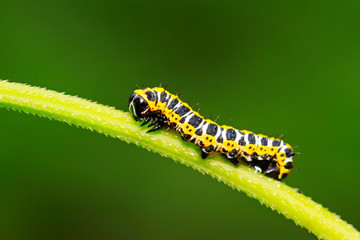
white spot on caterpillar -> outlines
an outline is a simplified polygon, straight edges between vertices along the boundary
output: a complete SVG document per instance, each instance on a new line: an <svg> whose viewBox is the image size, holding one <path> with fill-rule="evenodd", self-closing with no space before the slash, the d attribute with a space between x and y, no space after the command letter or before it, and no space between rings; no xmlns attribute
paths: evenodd
<svg viewBox="0 0 360 240"><path fill-rule="evenodd" d="M254 167L255 169L255 173L259 172L262 173L262 169L260 167L256 166Z"/></svg>

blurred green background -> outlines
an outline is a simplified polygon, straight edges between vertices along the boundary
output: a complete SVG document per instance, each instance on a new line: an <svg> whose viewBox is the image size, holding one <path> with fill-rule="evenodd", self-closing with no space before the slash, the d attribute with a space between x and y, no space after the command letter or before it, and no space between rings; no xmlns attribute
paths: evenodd
<svg viewBox="0 0 360 240"><path fill-rule="evenodd" d="M295 169L285 182L302 191L352 223L356 228L360 228L358 138L359 134L360 18L359 1L108 1L0 1L0 78L40 86L97 101L127 111L128 96L138 87L163 85L194 107L201 106L201 113L206 117L216 118L220 114L219 123L273 136L285 135L283 139L293 145L305 155L295 156ZM0 150L0 239L278 239L317 239L312 235L253 199L191 169L132 145L58 122L11 111L0 110L1 145Z"/></svg>

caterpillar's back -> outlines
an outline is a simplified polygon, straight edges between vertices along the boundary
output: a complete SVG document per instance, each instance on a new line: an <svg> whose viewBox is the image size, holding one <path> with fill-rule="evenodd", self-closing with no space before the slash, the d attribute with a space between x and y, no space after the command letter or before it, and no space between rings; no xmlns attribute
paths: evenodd
<svg viewBox="0 0 360 240"><path fill-rule="evenodd" d="M276 179L283 179L289 174L293 164L293 157L295 153L290 145L278 139L259 134L255 134L246 130L238 130L232 127L224 125L220 126L216 123L208 119L204 119L199 113L194 111L189 105L181 101L177 96L170 93L162 88L145 88L136 90L129 98L129 107L137 121L143 121L143 125L152 120L148 127L153 127L148 132L155 131L167 124L179 132L184 140L192 142L201 148L203 158L205 158L214 151L222 154L229 160L236 165L240 164L239 159L243 160L258 171L262 172L266 175Z"/></svg>

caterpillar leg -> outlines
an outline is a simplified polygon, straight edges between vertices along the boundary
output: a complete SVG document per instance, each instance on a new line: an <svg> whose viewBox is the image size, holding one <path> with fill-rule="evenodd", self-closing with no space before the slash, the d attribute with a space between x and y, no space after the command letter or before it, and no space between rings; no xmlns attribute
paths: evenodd
<svg viewBox="0 0 360 240"><path fill-rule="evenodd" d="M165 124L165 122L160 118L156 116L155 116L153 121L149 124L148 128L152 128L150 129L146 132L148 133L153 132L162 128ZM153 128L150 127L154 126Z"/></svg>
<svg viewBox="0 0 360 240"><path fill-rule="evenodd" d="M149 121L150 122L151 119L153 119L149 116L147 117L146 117L141 125L142 126L146 125Z"/></svg>
<svg viewBox="0 0 360 240"><path fill-rule="evenodd" d="M223 153L223 154L227 160L228 160L236 166L239 166L240 165L240 161L237 158L238 154L238 150L235 149L233 150L232 151L227 153Z"/></svg>
<svg viewBox="0 0 360 240"><path fill-rule="evenodd" d="M202 154L202 158L205 159L206 159L208 155L214 151L214 147L215 146L211 145L207 147L203 147L201 148Z"/></svg>
<svg viewBox="0 0 360 240"><path fill-rule="evenodd" d="M245 163L246 163L251 167L255 169L255 172L260 172L266 175L267 176L280 181L285 178L287 174L283 174L283 176L280 180L278 177L280 172L280 169L276 166L276 162L271 160L261 160L253 159L250 161L246 160L248 159L243 159Z"/></svg>
<svg viewBox="0 0 360 240"><path fill-rule="evenodd" d="M203 151L202 152L202 159L206 159L207 158L209 154Z"/></svg>
<svg viewBox="0 0 360 240"><path fill-rule="evenodd" d="M228 160L236 166L239 166L240 165L240 161L236 158L230 158L226 156L227 161Z"/></svg>
<svg viewBox="0 0 360 240"><path fill-rule="evenodd" d="M162 128L164 126L162 125L156 125L156 126L146 132L148 133L156 131Z"/></svg>

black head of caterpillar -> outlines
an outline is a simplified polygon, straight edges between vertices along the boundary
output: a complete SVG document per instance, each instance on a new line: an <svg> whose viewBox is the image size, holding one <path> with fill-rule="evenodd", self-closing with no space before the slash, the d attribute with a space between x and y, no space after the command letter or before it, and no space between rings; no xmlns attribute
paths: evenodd
<svg viewBox="0 0 360 240"><path fill-rule="evenodd" d="M293 165L293 160L294 152L291 146L279 139L269 137L259 134L255 134L249 131L243 130L241 131L229 126L220 125L208 119L204 119L200 114L192 110L190 106L180 100L177 96L172 94L161 88L146 88L135 90L129 99L129 109L133 114L136 121L143 121L142 125L152 121L149 125L150 130L147 132L155 131L167 125L175 129L185 141L190 141L200 147L202 153L202 157L205 158L213 152L219 152L235 165L240 165L239 159L241 159L252 167L270 177L280 180L285 178L290 172Z"/></svg>
<svg viewBox="0 0 360 240"><path fill-rule="evenodd" d="M155 100L154 95L150 94L146 99L139 95L135 93L134 93L130 96L129 101L129 109L133 114L135 118L136 121L143 121L142 126L149 122L151 120L153 120L151 124L150 123L149 127L155 126L149 130L147 131L150 132L155 131L159 129L165 125L166 123L166 119L164 115L161 115L161 112L157 111L154 111L154 109L151 109L149 104L148 103L148 99Z"/></svg>

